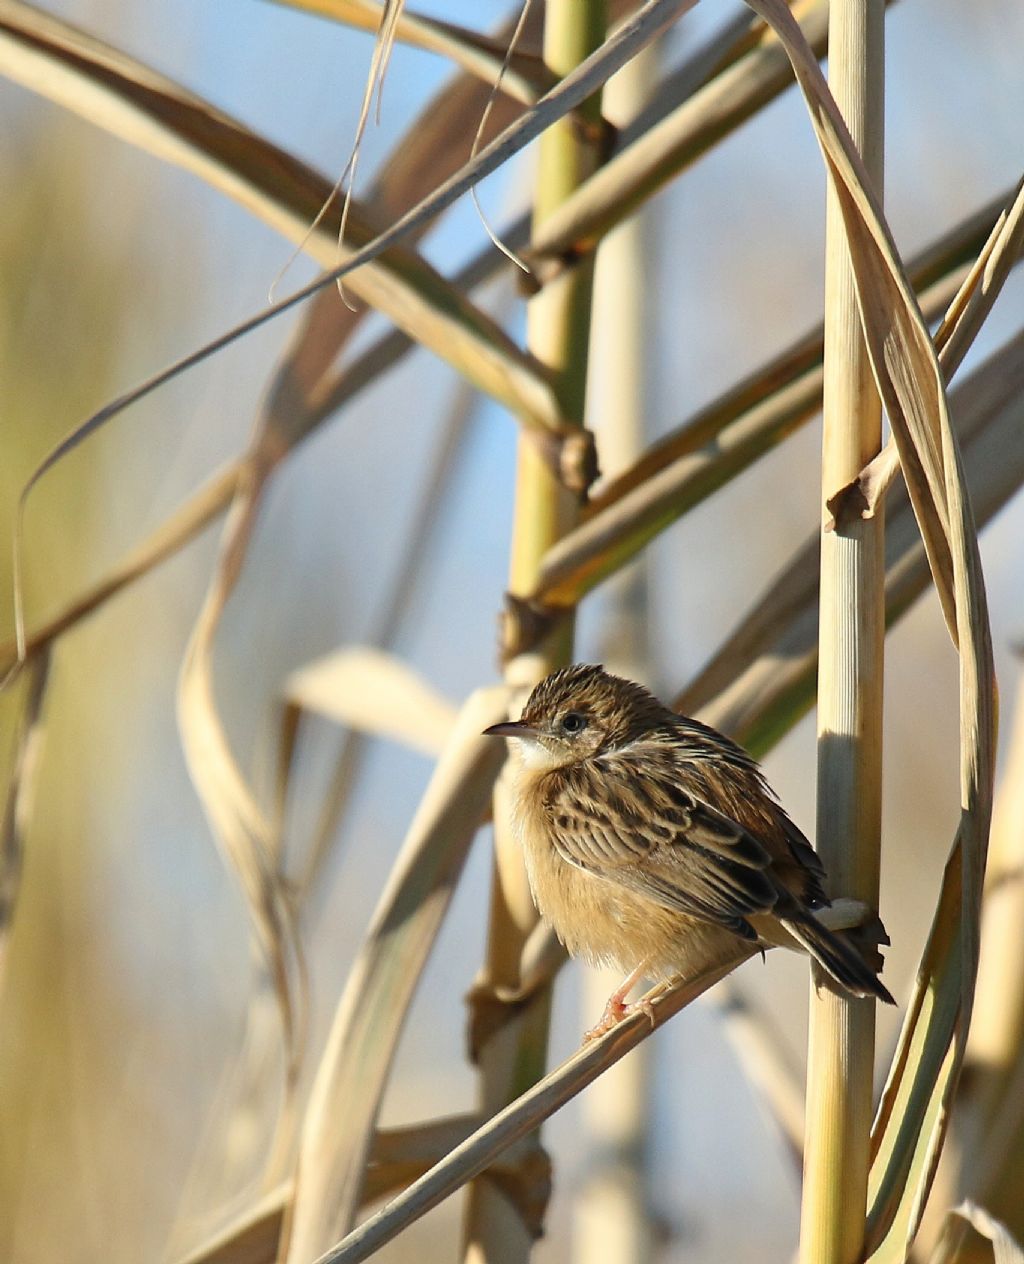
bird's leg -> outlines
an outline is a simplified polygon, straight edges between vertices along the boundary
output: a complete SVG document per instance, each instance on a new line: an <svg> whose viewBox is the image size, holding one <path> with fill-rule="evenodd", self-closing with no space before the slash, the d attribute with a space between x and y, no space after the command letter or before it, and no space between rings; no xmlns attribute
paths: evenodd
<svg viewBox="0 0 1024 1264"><path fill-rule="evenodd" d="M632 1005L626 1003L625 998L634 986L643 978L649 963L643 959L630 973L608 999L601 1019L597 1025L586 1032L583 1041L588 1042L600 1037L637 1009L643 1010L654 1026L654 1011L650 1002L642 1000Z"/></svg>

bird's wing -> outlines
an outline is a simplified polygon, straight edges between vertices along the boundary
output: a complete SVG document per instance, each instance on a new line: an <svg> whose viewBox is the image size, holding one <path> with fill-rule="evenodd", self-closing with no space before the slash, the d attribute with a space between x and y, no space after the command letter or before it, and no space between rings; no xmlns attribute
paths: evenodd
<svg viewBox="0 0 1024 1264"><path fill-rule="evenodd" d="M764 845L738 823L689 792L672 775L636 777L635 772L601 760L603 767L560 778L547 803L553 843L562 859L591 874L623 886L673 910L723 926L746 938L757 938L746 916L772 910L782 892L769 871L773 859Z"/></svg>
<svg viewBox="0 0 1024 1264"><path fill-rule="evenodd" d="M830 903L824 887L826 874L821 859L808 840L785 812L779 811L778 818L785 835L788 848L794 864L801 873L804 890L803 901L812 907Z"/></svg>

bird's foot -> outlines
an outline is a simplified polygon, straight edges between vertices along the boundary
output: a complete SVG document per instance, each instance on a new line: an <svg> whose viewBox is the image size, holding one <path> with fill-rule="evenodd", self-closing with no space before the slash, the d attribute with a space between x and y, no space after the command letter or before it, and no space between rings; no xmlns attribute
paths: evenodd
<svg viewBox="0 0 1024 1264"><path fill-rule="evenodd" d="M608 1000L601 1020L584 1034L583 1042L588 1043L604 1035L622 1021L639 1011L645 1014L651 1023L652 1029L655 1025L655 1015L652 1002L645 997L633 1003L625 1003L622 993L615 993Z"/></svg>

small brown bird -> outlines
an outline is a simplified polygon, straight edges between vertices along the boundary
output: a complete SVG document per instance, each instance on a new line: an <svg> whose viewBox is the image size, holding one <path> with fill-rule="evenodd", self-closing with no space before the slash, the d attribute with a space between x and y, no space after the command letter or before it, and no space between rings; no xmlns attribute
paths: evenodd
<svg viewBox="0 0 1024 1264"><path fill-rule="evenodd" d="M684 976L739 938L762 947L784 945L806 950L844 991L895 1003L853 940L822 925L814 913L829 906L820 858L774 797L753 757L718 731L671 711L642 686L586 664L553 672L534 689L519 721L493 725L485 733L515 739L514 815L536 904L571 954L630 972L608 1003L603 1020L590 1034L599 1034L630 1012L624 997L639 979Z"/></svg>

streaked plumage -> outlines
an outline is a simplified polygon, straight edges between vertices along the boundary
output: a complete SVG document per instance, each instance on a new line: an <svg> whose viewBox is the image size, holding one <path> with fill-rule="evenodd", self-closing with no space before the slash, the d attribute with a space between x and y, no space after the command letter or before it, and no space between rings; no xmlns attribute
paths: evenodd
<svg viewBox="0 0 1024 1264"><path fill-rule="evenodd" d="M576 666L551 674L535 688L518 722L495 726L487 732L513 738L517 756L513 787L514 810L535 901L572 954L630 971L629 985L642 975L662 979L686 974L720 952L734 936L765 946L785 944L806 949L842 989L893 1002L854 942L820 925L813 912L828 905L821 861L775 798L750 754L713 729L672 712L643 687L590 666ZM608 1002L607 1023L625 1013L622 989Z"/></svg>

